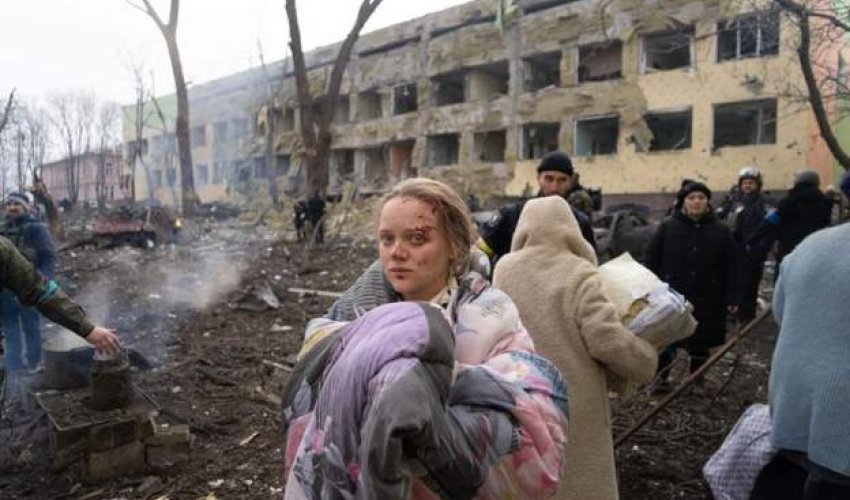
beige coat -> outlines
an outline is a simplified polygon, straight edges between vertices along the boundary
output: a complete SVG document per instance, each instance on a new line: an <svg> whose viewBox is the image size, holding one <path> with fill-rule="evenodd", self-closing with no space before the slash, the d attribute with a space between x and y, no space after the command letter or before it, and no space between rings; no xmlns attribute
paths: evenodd
<svg viewBox="0 0 850 500"><path fill-rule="evenodd" d="M637 337L621 325L614 306L602 292L593 251L583 238L569 205L560 196L530 200L525 206L513 238L511 252L499 261L495 269L493 284L510 296L518 307L522 321L533 338L538 352L552 361L567 380L570 413L565 472L556 498L577 500L614 499L618 497L606 372L638 382L647 382L654 376L658 354L649 343Z"/></svg>

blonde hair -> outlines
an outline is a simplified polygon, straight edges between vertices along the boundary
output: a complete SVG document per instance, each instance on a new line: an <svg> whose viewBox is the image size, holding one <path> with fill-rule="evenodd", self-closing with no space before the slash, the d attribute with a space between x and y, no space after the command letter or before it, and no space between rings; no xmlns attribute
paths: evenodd
<svg viewBox="0 0 850 500"><path fill-rule="evenodd" d="M438 221L445 229L450 250L452 254L450 258L453 272L458 275L465 271L468 264L471 246L475 240L475 230L467 206L455 190L443 182L426 178L412 178L400 182L393 187L391 191L384 196L379 205L378 218L386 203L392 199L407 197L416 199L434 207Z"/></svg>

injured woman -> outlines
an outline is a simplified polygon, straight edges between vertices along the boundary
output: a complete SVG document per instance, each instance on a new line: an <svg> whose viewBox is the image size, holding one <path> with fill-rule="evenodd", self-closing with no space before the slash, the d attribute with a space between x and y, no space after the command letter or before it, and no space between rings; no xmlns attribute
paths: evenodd
<svg viewBox="0 0 850 500"><path fill-rule="evenodd" d="M377 226L379 258L333 306L326 317L312 320L307 326L304 344L284 395L284 426L286 435L286 499L435 499L439 498L528 499L549 497L558 490L567 435L567 389L562 377L549 361L538 355L511 299L486 281L488 259L471 253L474 237L473 225L462 199L449 187L437 181L418 178L400 182L382 201Z"/></svg>

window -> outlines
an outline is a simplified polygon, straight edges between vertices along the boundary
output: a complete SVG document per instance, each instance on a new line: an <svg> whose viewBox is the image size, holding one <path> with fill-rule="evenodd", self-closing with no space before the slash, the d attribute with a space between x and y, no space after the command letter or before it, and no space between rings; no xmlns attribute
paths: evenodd
<svg viewBox="0 0 850 500"><path fill-rule="evenodd" d="M395 115L403 114L413 112L418 109L417 93L416 84L414 83L410 83L408 84L399 85L393 88L393 111Z"/></svg>
<svg viewBox="0 0 850 500"><path fill-rule="evenodd" d="M693 26L686 29L646 35L642 38L641 68L643 73L670 70L682 68L689 68L691 64L691 43L694 33Z"/></svg>
<svg viewBox="0 0 850 500"><path fill-rule="evenodd" d="M718 62L778 54L779 44L779 12L773 10L744 15L733 20L719 23L717 39L717 58Z"/></svg>
<svg viewBox="0 0 850 500"><path fill-rule="evenodd" d="M622 74L622 41L615 41L589 45L580 47L579 52L578 79L579 83L617 79L621 78Z"/></svg>
<svg viewBox="0 0 850 500"><path fill-rule="evenodd" d="M558 149L559 142L558 138L560 131L560 123L531 123L523 125L522 134L523 143L521 154L523 160L539 159L547 153Z"/></svg>
<svg viewBox="0 0 850 500"><path fill-rule="evenodd" d="M196 167L195 178L197 186L201 187L205 186L209 184L209 170L207 164L197 164Z"/></svg>
<svg viewBox="0 0 850 500"><path fill-rule="evenodd" d="M574 2L575 0L521 0L520 5L522 5L525 14L530 14Z"/></svg>
<svg viewBox="0 0 850 500"><path fill-rule="evenodd" d="M467 78L468 87L467 92L468 101L476 101L487 100L500 95L506 95L508 92L509 81L510 77L509 66L506 60L470 69Z"/></svg>
<svg viewBox="0 0 850 500"><path fill-rule="evenodd" d="M357 114L357 118L364 121L368 120L377 119L382 117L382 107L381 96L375 89L358 93Z"/></svg>
<svg viewBox="0 0 850 500"><path fill-rule="evenodd" d="M214 123L214 138L215 142L219 144L224 143L228 141L228 123L224 121Z"/></svg>
<svg viewBox="0 0 850 500"><path fill-rule="evenodd" d="M384 146L378 146L363 149L362 153L364 161L365 170L364 172L366 184L372 187L377 187L383 185L388 179L388 171L387 167L388 159L388 149Z"/></svg>
<svg viewBox="0 0 850 500"><path fill-rule="evenodd" d="M528 57L523 60L524 70L524 90L528 92L536 91L551 86L556 87L560 86L560 72L561 52L551 52L549 53L539 54Z"/></svg>
<svg viewBox="0 0 850 500"><path fill-rule="evenodd" d="M491 131L475 133L473 143L476 160L484 163L499 162L503 162L505 158L506 134L505 130L499 130L497 131Z"/></svg>
<svg viewBox="0 0 850 500"><path fill-rule="evenodd" d="M287 175L289 171L291 163L291 155L280 155L276 156L276 173L278 176Z"/></svg>
<svg viewBox="0 0 850 500"><path fill-rule="evenodd" d="M653 138L650 144L649 151L664 151L686 149L691 148L691 135L692 111L690 110L678 112L649 113L645 116L645 120L648 127L653 134Z"/></svg>
<svg viewBox="0 0 850 500"><path fill-rule="evenodd" d="M617 143L619 132L619 116L607 116L609 117L591 118L577 120L575 131L575 146L574 151L576 156L610 155L617 153Z"/></svg>
<svg viewBox="0 0 850 500"><path fill-rule="evenodd" d="M355 151L352 149L334 149L331 154L331 162L340 181L340 182L351 181L354 179L355 161L354 155Z"/></svg>
<svg viewBox="0 0 850 500"><path fill-rule="evenodd" d="M162 171L160 170L156 170L152 172L153 176L153 187L156 189L162 188L163 184L163 180Z"/></svg>
<svg viewBox="0 0 850 500"><path fill-rule="evenodd" d="M221 184L224 179L224 162L216 161L213 165L213 169L212 184Z"/></svg>
<svg viewBox="0 0 850 500"><path fill-rule="evenodd" d="M441 134L429 136L428 141L427 158L429 166L453 165L458 163L459 155L459 134L453 133Z"/></svg>
<svg viewBox="0 0 850 500"><path fill-rule="evenodd" d="M109 177L113 175L113 164L110 162L105 162L104 167L104 175L105 177Z"/></svg>
<svg viewBox="0 0 850 500"><path fill-rule="evenodd" d="M436 76L431 79L432 101L435 106L443 106L461 103L465 101L466 92L465 75L463 71L456 71Z"/></svg>
<svg viewBox="0 0 850 500"><path fill-rule="evenodd" d="M250 126L249 121L245 118L238 118L232 120L232 126L231 131L232 135L232 139L234 142L250 136Z"/></svg>
<svg viewBox="0 0 850 500"><path fill-rule="evenodd" d="M337 102L336 106L334 119L335 123L341 124L345 124L350 122L350 101L349 96L345 95L340 95Z"/></svg>
<svg viewBox="0 0 850 500"><path fill-rule="evenodd" d="M266 177L266 164L265 157L259 156L253 159L253 177L256 178L261 179Z"/></svg>
<svg viewBox="0 0 850 500"><path fill-rule="evenodd" d="M204 125L200 125L192 128L191 138L193 147L205 146L206 142L206 129Z"/></svg>
<svg viewBox="0 0 850 500"><path fill-rule="evenodd" d="M765 144L776 144L777 110L777 103L775 98L737 103L720 104L714 105L714 149L729 146L735 146Z"/></svg>
<svg viewBox="0 0 850 500"><path fill-rule="evenodd" d="M276 129L285 132L290 132L295 130L295 111L291 108L279 109L281 108L275 108L274 114L274 118L276 121L275 125Z"/></svg>

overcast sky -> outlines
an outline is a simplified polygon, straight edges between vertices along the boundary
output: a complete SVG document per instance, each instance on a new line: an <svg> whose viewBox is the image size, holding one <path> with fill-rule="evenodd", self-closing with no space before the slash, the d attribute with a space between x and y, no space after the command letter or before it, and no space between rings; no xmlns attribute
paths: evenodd
<svg viewBox="0 0 850 500"><path fill-rule="evenodd" d="M173 92L173 82L166 48L162 37L151 19L122 0L0 0L0 94L5 95L14 86L26 98L41 99L53 91L77 88L93 89L100 99L110 99L126 104L134 99L130 65L141 62L153 73L157 94ZM182 0L178 29L178 40L187 82L200 83L247 68L258 63L258 40L262 45L267 61L279 60L285 55L288 33L283 0ZM312 48L342 40L352 24L361 0L299 0L298 5L304 48ZM466 0L385 0L365 28L366 32L462 3ZM152 0L163 18L167 20L169 0Z"/></svg>

